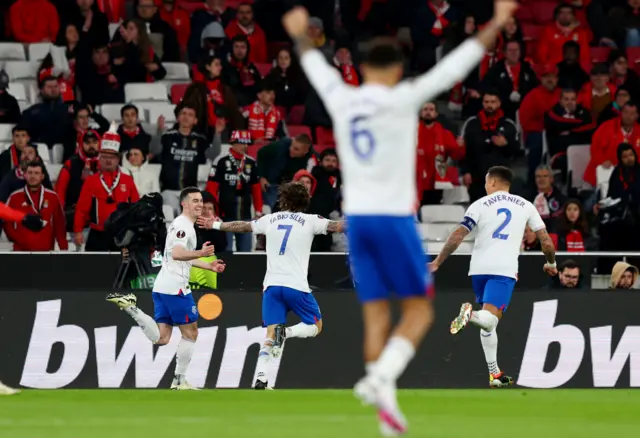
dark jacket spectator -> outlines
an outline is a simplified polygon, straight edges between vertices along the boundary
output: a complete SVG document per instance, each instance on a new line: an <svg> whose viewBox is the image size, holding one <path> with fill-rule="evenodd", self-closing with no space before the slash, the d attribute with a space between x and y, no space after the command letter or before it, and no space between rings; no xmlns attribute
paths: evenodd
<svg viewBox="0 0 640 438"><path fill-rule="evenodd" d="M590 36L587 28L579 26L575 27L576 20L573 5L562 4L557 6L554 15L554 21L545 27L537 43L537 62L544 65L548 64L555 65L563 60L563 47L566 42L572 40L579 44L580 48L580 63L585 70L591 63L589 46Z"/></svg>
<svg viewBox="0 0 640 438"><path fill-rule="evenodd" d="M175 30L171 26L170 24L162 19L154 0L137 0L135 3L137 7L134 17L142 21L147 32L150 45L157 56L162 62L180 62L180 48Z"/></svg>
<svg viewBox="0 0 640 438"><path fill-rule="evenodd" d="M584 279L579 265L574 260L567 260L559 265L558 275L550 278L549 285L549 289L582 289L584 286Z"/></svg>
<svg viewBox="0 0 640 438"><path fill-rule="evenodd" d="M259 25L255 22L254 17L253 6L248 3L241 3L238 8L236 18L229 23L224 30L229 39L233 39L239 35L245 36L249 42L251 49L248 60L253 63L265 63L269 62L267 48L267 41L265 33Z"/></svg>
<svg viewBox="0 0 640 438"><path fill-rule="evenodd" d="M536 188L535 192L528 196L527 198L535 207L548 228L552 229L558 217L562 215L563 211L563 207L567 198L561 190L553 184L554 178L551 168L545 165L540 165L535 172L535 182Z"/></svg>
<svg viewBox="0 0 640 438"><path fill-rule="evenodd" d="M20 165L4 176L0 182L0 202L5 202L13 192L22 188L26 185L25 177L25 173L30 162L42 162L41 157L37 154L37 150L32 145L28 145L23 148L20 157ZM52 187L50 179L45 167L45 176L43 184L47 189L52 189Z"/></svg>
<svg viewBox="0 0 640 438"><path fill-rule="evenodd" d="M504 116L500 106L500 99L497 92L488 90L483 97L483 109L475 116L468 119L460 132L466 147L466 156L461 165L465 183L469 190L469 195L472 202L486 195L484 187L486 173L489 168L496 165L509 165L511 159L515 157L519 148L518 133L514 122Z"/></svg>
<svg viewBox="0 0 640 438"><path fill-rule="evenodd" d="M239 106L243 107L253 102L259 90L259 85L261 81L260 73L253 63L250 62L248 57L250 53L251 48L245 35L238 35L232 41L231 52L228 56L225 65L223 65L223 82L229 86L236 96Z"/></svg>
<svg viewBox="0 0 640 438"><path fill-rule="evenodd" d="M50 149L55 143L63 143L70 121L68 105L61 101L59 85L55 78L51 77L44 80L42 84L41 91L42 102L35 104L26 110L22 116L22 123L25 124L33 142L45 143Z"/></svg>
<svg viewBox="0 0 640 438"><path fill-rule="evenodd" d="M499 93L505 117L515 120L517 111L522 101L528 93L538 86L539 82L535 73L528 62L521 60L521 50L520 45L517 41L506 43L504 50L505 54L505 58L493 66L488 72L483 81L483 89L495 89Z"/></svg>
<svg viewBox="0 0 640 438"><path fill-rule="evenodd" d="M583 252L591 248L591 241L589 233L589 228L584 210L579 200L575 199L569 199L565 204L561 214L558 219L550 230L550 236L554 242L557 251L576 252Z"/></svg>
<svg viewBox="0 0 640 438"><path fill-rule="evenodd" d="M594 126L592 122L591 113L586 109L577 103L577 96L574 90L563 90L560 97L560 102L555 105L545 116L545 128L547 136L549 154L552 158L557 154L561 154L566 153L568 146L573 145L588 144L592 135Z"/></svg>
<svg viewBox="0 0 640 438"><path fill-rule="evenodd" d="M309 88L308 84L299 64L291 49L285 48L280 50L275 61L275 65L266 77L266 79L274 83L276 96L275 104L289 109L293 106L303 104Z"/></svg>
<svg viewBox="0 0 640 438"><path fill-rule="evenodd" d="M55 42L57 37L58 31L60 26L60 22L56 8L47 0L19 0L10 7L8 18L10 25L11 33L15 41L27 44L45 42Z"/></svg>
<svg viewBox="0 0 640 438"><path fill-rule="evenodd" d="M20 157L23 150L26 146L30 144L30 139L28 131L24 125L17 125L12 128L12 138L13 142L11 146L5 150L0 155L0 182L4 176L20 165Z"/></svg>
<svg viewBox="0 0 640 438"><path fill-rule="evenodd" d="M89 45L88 40L81 37L77 52L78 52L76 64L76 82L81 93L83 102L94 107L107 103L112 103L125 102L124 89L125 81L127 77L122 64L116 66L112 61L108 46L104 44L93 47Z"/></svg>
<svg viewBox="0 0 640 438"><path fill-rule="evenodd" d="M625 85L621 85L616 91L615 96L615 100L605 107L598 117L597 126L599 127L603 124L608 121L616 118L621 115L621 111L625 104L631 100L631 95L629 89Z"/></svg>
<svg viewBox="0 0 640 438"><path fill-rule="evenodd" d="M131 148L135 147L141 150L145 156L150 152L151 135L146 132L145 131L140 123L138 109L134 104L128 104L123 106L120 112L123 123L119 125L117 132L120 137L120 148L119 152L122 154L128 152Z"/></svg>
<svg viewBox="0 0 640 438"><path fill-rule="evenodd" d="M9 78L4 71L0 71L0 124L16 124L20 119L21 115L21 111L18 103L14 96L11 95L7 90L9 82Z"/></svg>
<svg viewBox="0 0 640 438"><path fill-rule="evenodd" d="M627 1L625 4L616 6L609 11L610 27L613 39L614 39L618 47L632 47L637 41L630 37L630 31L636 31L640 30L640 4L634 1Z"/></svg>
<svg viewBox="0 0 640 438"><path fill-rule="evenodd" d="M89 131L94 131L101 137L109 128L110 122L104 118L101 114L94 112L92 107L78 103L73 106L73 122L69 126L65 135L65 139L63 143L64 149L63 160L65 161L75 154L78 150L82 148L82 143L84 135Z"/></svg>
<svg viewBox="0 0 640 438"><path fill-rule="evenodd" d="M120 66L120 76L124 84L131 83L153 82L163 79L166 75L166 71L162 65L160 58L156 53L150 40L150 36L147 32L145 24L140 20L135 19L124 22L119 33L120 39L116 39L112 46L113 63Z"/></svg>
<svg viewBox="0 0 640 438"><path fill-rule="evenodd" d="M590 78L588 73L584 69L580 63L580 54L581 46L576 42L572 40L567 42L562 46L563 60L557 64L559 78L558 81L558 86L562 89L572 89L577 92L581 90L584 85L588 82Z"/></svg>
<svg viewBox="0 0 640 438"><path fill-rule="evenodd" d="M608 63L610 67L610 82L616 87L624 86L629 90L632 99L636 101L640 99L640 77L633 69L629 68L628 56L623 50L612 50L609 55Z"/></svg>
<svg viewBox="0 0 640 438"><path fill-rule="evenodd" d="M200 59L203 41L203 31L212 23L218 23L220 28L215 27L217 33L210 35L220 39L225 37L224 29L235 17L236 13L235 9L227 7L224 0L205 0L205 9L194 11L191 17L191 33L188 45L188 55L189 59L192 63L196 63Z"/></svg>
<svg viewBox="0 0 640 438"><path fill-rule="evenodd" d="M316 182L315 191L312 198L310 206L310 211L324 217L328 218L330 214L338 208L337 201L342 184L342 180L336 150L332 149L326 149L319 155L319 164L312 169L311 174L314 178Z"/></svg>
<svg viewBox="0 0 640 438"><path fill-rule="evenodd" d="M109 22L106 15L100 10L97 4L90 0L76 0L77 6L69 7L67 17L63 22L74 24L81 32L83 36L80 38L85 38L90 47L97 47L109 44Z"/></svg>

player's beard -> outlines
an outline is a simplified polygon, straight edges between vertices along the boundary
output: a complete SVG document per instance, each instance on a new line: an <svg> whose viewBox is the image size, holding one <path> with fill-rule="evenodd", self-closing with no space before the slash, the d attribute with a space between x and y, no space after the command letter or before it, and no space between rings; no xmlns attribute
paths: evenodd
<svg viewBox="0 0 640 438"><path fill-rule="evenodd" d="M435 118L425 117L421 119L425 125L430 126L435 122Z"/></svg>

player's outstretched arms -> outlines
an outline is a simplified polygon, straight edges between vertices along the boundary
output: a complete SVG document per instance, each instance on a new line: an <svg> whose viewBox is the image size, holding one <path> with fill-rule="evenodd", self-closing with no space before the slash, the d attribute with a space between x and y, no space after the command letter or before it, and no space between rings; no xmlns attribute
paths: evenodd
<svg viewBox="0 0 640 438"><path fill-rule="evenodd" d="M192 251L188 250L181 245L176 245L172 248L171 253L172 259L176 261L190 261L195 260L202 257L207 257L213 255L215 252L215 247L208 242L205 242L200 250Z"/></svg>
<svg viewBox="0 0 640 438"><path fill-rule="evenodd" d="M329 223L327 227L327 232L333 232L342 233L344 232L346 227L345 222L346 221L329 221Z"/></svg>
<svg viewBox="0 0 640 438"><path fill-rule="evenodd" d="M213 229L219 229L220 231L238 233L249 233L253 232L251 222L237 221L231 222L217 222L213 224Z"/></svg>
<svg viewBox="0 0 640 438"><path fill-rule="evenodd" d="M470 232L465 226L459 225L450 235L440 253L433 262L432 261L429 265L431 272L436 272L438 269L447 258L456 251L464 239Z"/></svg>
<svg viewBox="0 0 640 438"><path fill-rule="evenodd" d="M208 270L213 272L220 273L224 272L226 265L222 260L216 260L209 262L202 260L197 259L193 261L193 266L201 269Z"/></svg>
<svg viewBox="0 0 640 438"><path fill-rule="evenodd" d="M558 273L556 264L555 253L555 247L553 241L545 228L539 230L535 233L540 242L542 250L544 254L546 259L546 263L543 268L549 275L554 276Z"/></svg>

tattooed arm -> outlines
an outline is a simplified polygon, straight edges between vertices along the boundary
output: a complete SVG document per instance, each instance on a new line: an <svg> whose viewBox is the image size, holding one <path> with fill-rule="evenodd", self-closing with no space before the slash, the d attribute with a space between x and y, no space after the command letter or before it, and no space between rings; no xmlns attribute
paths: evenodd
<svg viewBox="0 0 640 438"><path fill-rule="evenodd" d="M436 258L430 265L432 271L436 271L449 256L456 251L464 239L469 233L469 229L462 225L459 225L450 235L448 239L440 253Z"/></svg>
<svg viewBox="0 0 640 438"><path fill-rule="evenodd" d="M253 232L251 222L237 221L231 222L224 222L220 223L219 231L238 233L249 233Z"/></svg>
<svg viewBox="0 0 640 438"><path fill-rule="evenodd" d="M536 235L540 242L542 250L545 256L546 260L548 264L555 264L555 247L553 241L550 237L545 227L543 229L536 231Z"/></svg>
<svg viewBox="0 0 640 438"><path fill-rule="evenodd" d="M345 222L343 221L329 221L329 223L327 227L327 232L332 232L343 233L345 229Z"/></svg>

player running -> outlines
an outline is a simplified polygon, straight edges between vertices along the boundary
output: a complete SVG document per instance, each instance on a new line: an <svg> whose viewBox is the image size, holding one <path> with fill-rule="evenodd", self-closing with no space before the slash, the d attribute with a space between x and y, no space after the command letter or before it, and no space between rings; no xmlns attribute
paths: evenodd
<svg viewBox="0 0 640 438"><path fill-rule="evenodd" d="M195 250L197 241L194 224L203 211L203 201L200 189L193 187L183 189L180 195L180 202L183 212L171 224L168 230L162 265L153 287L154 319L135 306L138 298L133 294L112 293L105 299L117 305L135 320L152 343L159 345L167 345L171 338L173 326L178 326L182 336L177 348L175 375L170 389L189 390L194 389L187 381L185 376L194 351L194 346L198 335L197 322L199 315L189 285L191 266L220 273L224 271L225 265L220 259L209 263L197 259L214 255L214 247L208 242L204 243L201 250Z"/></svg>
<svg viewBox="0 0 640 438"><path fill-rule="evenodd" d="M414 221L416 197L415 175L406 169L414 169L416 164L416 117L421 106L464 79L480 62L498 34L517 8L515 0L500 0L495 2L495 16L477 35L462 44L427 73L411 81L401 82L404 62L402 52L395 43L387 39L374 40L362 64L363 86L353 87L345 84L340 75L314 47L307 34L309 17L305 8L295 8L284 16L283 25L296 44L304 71L319 95L332 118L344 180L344 209L349 229L348 236L350 258L364 315L364 351L367 375L355 385L355 395L364 402L378 407L381 431L388 435L406 432L407 423L398 406L396 395L396 381L413 357L433 319L433 308L426 294L431 287L424 251ZM391 321L389 300L392 292L401 300L402 319L390 336Z"/></svg>
<svg viewBox="0 0 640 438"><path fill-rule="evenodd" d="M554 245L536 208L528 201L518 196L509 193L513 175L510 169L500 166L489 168L486 178L485 187L487 195L473 203L468 209L460 225L451 234L441 252L429 266L434 273L442 264L458 247L465 237L475 228L477 229L469 270L477 302L482 306L482 310L474 311L471 303L464 303L461 307L459 316L451 323L450 332L455 335L465 328L469 322L480 328L480 338L489 370L490 387L501 387L513 384L513 379L502 372L497 363L498 338L496 328L500 319L508 307L517 278L519 252L525 229L527 225L535 232L546 258L546 263L542 269L552 276L557 274Z"/></svg>
<svg viewBox="0 0 640 438"><path fill-rule="evenodd" d="M251 222L214 222L214 218L199 218L198 222L201 226L227 232L245 232L266 235L267 272L264 279L262 310L263 323L267 328L266 339L259 353L257 368L257 379L253 388L262 390L268 388L267 369L270 359L279 357L286 339L291 338L308 338L317 336L322 331L322 314L308 284L308 267L312 242L316 235L343 231L343 222L330 221L320 216L303 213L308 208L310 201L310 194L301 183L286 183L279 188L279 204L282 211L264 216ZM300 318L301 323L288 327L284 326L289 310Z"/></svg>

